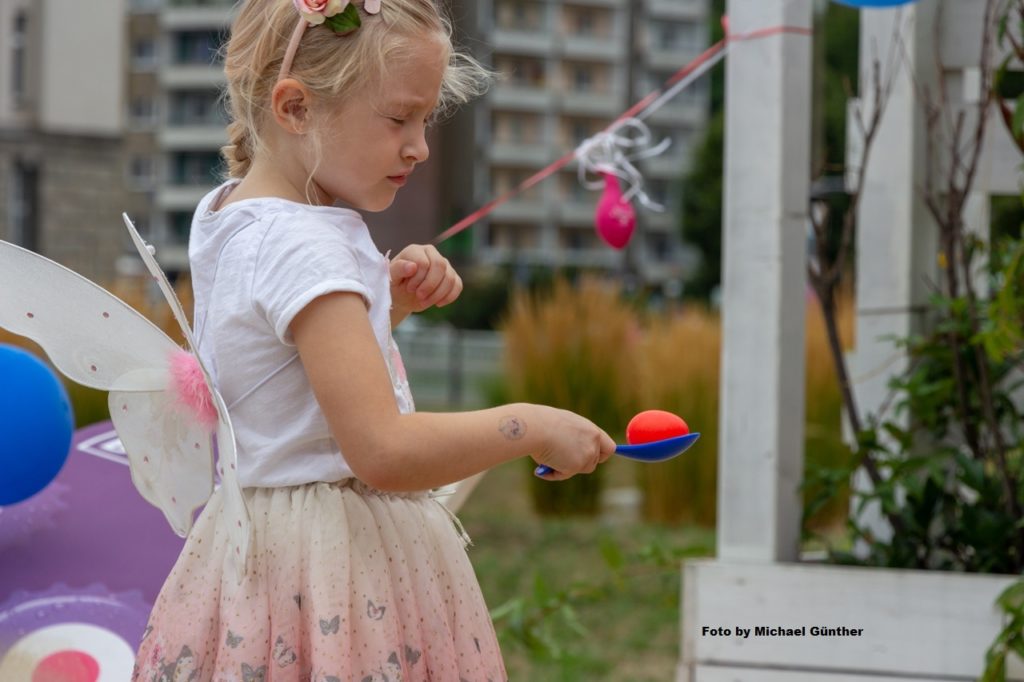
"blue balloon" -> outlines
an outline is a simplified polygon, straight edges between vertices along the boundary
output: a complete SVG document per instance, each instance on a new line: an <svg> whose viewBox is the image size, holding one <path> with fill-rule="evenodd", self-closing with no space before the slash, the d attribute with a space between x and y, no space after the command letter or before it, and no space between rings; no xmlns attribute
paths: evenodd
<svg viewBox="0 0 1024 682"><path fill-rule="evenodd" d="M834 0L834 1L847 6L862 8L870 8L893 7L910 3L917 0Z"/></svg>
<svg viewBox="0 0 1024 682"><path fill-rule="evenodd" d="M57 475L66 461L71 445L74 424L72 411L66 390L60 380L48 366L31 354L19 348L0 344L0 449L0 506L13 504L25 500L45 488Z"/></svg>

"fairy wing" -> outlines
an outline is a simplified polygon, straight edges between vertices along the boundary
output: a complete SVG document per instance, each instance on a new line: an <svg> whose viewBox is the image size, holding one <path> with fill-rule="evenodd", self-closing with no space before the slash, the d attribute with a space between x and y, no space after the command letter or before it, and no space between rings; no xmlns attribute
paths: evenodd
<svg viewBox="0 0 1024 682"><path fill-rule="evenodd" d="M177 347L167 335L125 303L100 287L70 270L33 252L0 240L0 326L12 332L32 339L42 346L58 370L77 383L104 390L159 390L166 386L166 378L163 372L169 352Z"/></svg>
<svg viewBox="0 0 1024 682"><path fill-rule="evenodd" d="M122 214L123 221L135 246L150 273L158 285L182 331L190 350L197 360L218 415L216 438L218 469L222 486L224 510L227 520L227 531L233 548L228 560L239 579L244 574L249 550L250 528L248 510L237 476L237 449L227 407L216 388L211 374L199 355L198 347L184 311L170 283L154 257L153 251L140 236L127 214ZM184 441L186 448L190 444L194 447L196 441L189 436ZM171 500L172 506L180 503L176 500Z"/></svg>
<svg viewBox="0 0 1024 682"><path fill-rule="evenodd" d="M207 500L212 489L212 446L209 435L191 423L188 415L167 405L168 361L178 346L155 325L118 298L74 272L29 250L0 241L0 290L6 293L0 301L0 326L38 342L58 370L76 382L109 392L110 415L129 457L133 482L146 500L163 511L174 532L185 535L191 527L193 512Z"/></svg>
<svg viewBox="0 0 1024 682"><path fill-rule="evenodd" d="M172 407L167 393L170 357L179 347L156 326L124 302L82 276L34 252L0 240L0 326L39 343L59 371L80 384L108 391L111 416L129 458L133 482L146 500L161 509L173 529L180 535L188 534L196 510L209 498L213 482L213 443L210 435L188 412ZM234 465L235 447L226 408L203 369L219 414L217 436L225 482L229 490L229 506L237 516L246 510L233 468L226 465L225 454ZM247 551L248 515L234 523L236 548L243 561ZM129 228L147 258L153 260L138 234ZM185 318L175 298L172 305L179 323ZM185 323L183 330L191 343L191 333Z"/></svg>

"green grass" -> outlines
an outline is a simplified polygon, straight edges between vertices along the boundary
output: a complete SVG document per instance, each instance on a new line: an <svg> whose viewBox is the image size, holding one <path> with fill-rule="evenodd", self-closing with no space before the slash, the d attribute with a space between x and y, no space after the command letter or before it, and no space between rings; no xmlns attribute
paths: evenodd
<svg viewBox="0 0 1024 682"><path fill-rule="evenodd" d="M665 527L641 523L625 517L543 519L532 513L526 482L531 467L525 462L513 462L489 472L459 514L474 543L469 552L491 612L512 610L514 614L496 620L510 679L537 682L604 680L638 682L673 679L679 656L680 626L680 555L710 555L713 551L713 533L702 529ZM633 485L636 464L617 459L608 465L608 487ZM558 653L536 644L528 646L515 617L537 626L534 634L547 643L557 645Z"/></svg>

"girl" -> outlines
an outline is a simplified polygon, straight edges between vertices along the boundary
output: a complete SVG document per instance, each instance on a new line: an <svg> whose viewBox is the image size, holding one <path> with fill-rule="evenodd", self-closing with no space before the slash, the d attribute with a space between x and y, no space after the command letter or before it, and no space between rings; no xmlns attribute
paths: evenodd
<svg viewBox="0 0 1024 682"><path fill-rule="evenodd" d="M461 279L433 247L409 246L390 262L376 249L357 210L383 211L428 152L424 131L433 112L477 92L485 72L473 60L454 54L448 25L430 0L366 0L357 7L342 0L247 0L234 23L225 63L233 120L225 153L232 178L201 200L194 217L189 248L195 295L195 329L199 350L229 408L236 433L239 467L253 528L250 567L240 584L225 569L227 545L220 491L206 505L155 605L138 657L134 679L338 682L387 680L459 682L507 679L496 637L460 535L446 510L425 491L526 455L554 469L551 480L591 471L613 453L614 444L607 434L580 415L524 403L459 414L416 413L390 329L409 313L452 302L461 292Z"/></svg>

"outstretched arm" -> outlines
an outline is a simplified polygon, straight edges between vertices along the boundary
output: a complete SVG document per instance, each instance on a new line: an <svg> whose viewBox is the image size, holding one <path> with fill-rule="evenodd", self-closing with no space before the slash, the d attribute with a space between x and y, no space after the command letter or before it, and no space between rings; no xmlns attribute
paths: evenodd
<svg viewBox="0 0 1024 682"><path fill-rule="evenodd" d="M357 477L375 488L397 491L427 489L454 482L514 458L527 456L556 470L546 477L559 480L578 473L588 473L613 454L615 445L611 438L589 420L567 411L544 406L522 403L463 413L399 413L385 362L373 333L362 297L351 293L333 293L315 299L294 318L290 327L307 375L337 443Z"/></svg>

